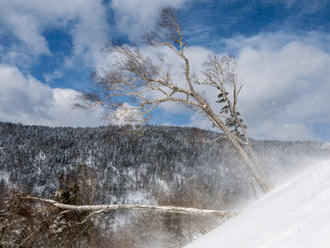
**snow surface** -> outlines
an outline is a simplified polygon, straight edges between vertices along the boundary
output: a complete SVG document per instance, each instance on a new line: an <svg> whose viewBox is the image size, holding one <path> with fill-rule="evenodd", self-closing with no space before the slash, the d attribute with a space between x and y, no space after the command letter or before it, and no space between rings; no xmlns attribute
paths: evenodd
<svg viewBox="0 0 330 248"><path fill-rule="evenodd" d="M186 248L272 248L330 248L330 160L325 161L320 161L304 169L290 179L250 205L241 211L240 215L231 219L216 229L190 244Z"/></svg>

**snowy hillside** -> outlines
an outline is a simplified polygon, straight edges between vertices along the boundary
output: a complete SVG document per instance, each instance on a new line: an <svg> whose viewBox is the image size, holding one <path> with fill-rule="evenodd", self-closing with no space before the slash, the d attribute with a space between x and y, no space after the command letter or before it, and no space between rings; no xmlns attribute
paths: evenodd
<svg viewBox="0 0 330 248"><path fill-rule="evenodd" d="M316 162L307 168L301 171L289 180L243 210L240 215L230 220L218 228L185 247L188 248L254 248L326 248L330 247L330 174L330 159Z"/></svg>

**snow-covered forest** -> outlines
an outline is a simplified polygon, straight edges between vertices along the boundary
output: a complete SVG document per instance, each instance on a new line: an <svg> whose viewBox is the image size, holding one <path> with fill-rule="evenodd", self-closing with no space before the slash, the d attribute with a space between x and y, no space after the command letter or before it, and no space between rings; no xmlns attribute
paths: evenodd
<svg viewBox="0 0 330 248"><path fill-rule="evenodd" d="M85 200L92 204L132 203L185 206L205 209L238 210L261 194L257 184L252 181L235 150L224 140L216 140L218 133L193 128L146 126L138 129L127 126L113 126L94 128L55 128L7 123L0 123L0 163L1 187L13 186L18 190L33 196L50 198L60 190L66 190L68 180L89 189ZM225 220L212 217L193 217L177 215L146 213L123 211L117 211L94 220L103 231L110 228L113 232L124 229L127 237L134 237L135 247L181 247L220 224ZM301 169L316 158L327 158L330 154L328 147L322 143L308 142L253 141L254 144L265 167L276 183L288 176L297 169Z"/></svg>

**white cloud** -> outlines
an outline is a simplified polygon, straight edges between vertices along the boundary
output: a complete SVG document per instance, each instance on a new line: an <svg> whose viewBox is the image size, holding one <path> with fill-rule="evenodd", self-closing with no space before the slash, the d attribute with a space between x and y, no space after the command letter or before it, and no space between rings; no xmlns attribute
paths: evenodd
<svg viewBox="0 0 330 248"><path fill-rule="evenodd" d="M45 109L51 105L50 100L52 96L51 90L48 87L41 84L38 81L31 77L26 77L21 74L18 69L4 65L0 65L0 88L1 86L0 96L1 108L2 112L11 115L17 115L29 113L33 115L46 116L46 112Z"/></svg>
<svg viewBox="0 0 330 248"><path fill-rule="evenodd" d="M175 8L184 7L184 4L192 0L156 0L158 1L150 0L146 0L142 1L136 0L112 0L111 7L115 10L116 20L120 31L126 34L133 40L140 38L144 33L152 29L159 14L159 9L166 7L173 7Z"/></svg>
<svg viewBox="0 0 330 248"><path fill-rule="evenodd" d="M73 105L80 93L71 89L53 89L43 84L34 78L28 75L24 75L16 68L8 65L0 64L0 121L19 122L26 124L33 124L55 126L96 126L101 124L101 118L103 114L102 109L97 109L92 112L87 112L83 110L73 109Z"/></svg>
<svg viewBox="0 0 330 248"><path fill-rule="evenodd" d="M47 73L43 74L43 76L46 82L50 82L55 79L61 78L64 74L61 70L56 70L51 73Z"/></svg>
<svg viewBox="0 0 330 248"><path fill-rule="evenodd" d="M239 75L245 85L241 99L241 108L246 117L248 124L251 128L250 134L258 138L275 137L283 138L285 132L287 137L292 138L293 126L301 125L295 131L296 134L300 129L301 137L310 137L322 139L322 137L312 136L313 131L312 126L318 123L330 123L329 115L330 111L328 107L330 103L328 95L330 88L330 72L328 66L330 62L330 54L313 43L307 40L302 39L299 41L293 41L279 47L267 48L261 47L257 48L247 47L242 47L238 56ZM262 129L269 126L269 135L258 130L258 128ZM281 131L280 125L284 127ZM309 128L307 132L307 125Z"/></svg>
<svg viewBox="0 0 330 248"><path fill-rule="evenodd" d="M106 11L101 0L73 0L69 1L63 0L32 0L28 1L14 0L8 1L4 0L0 0L0 22L8 33L13 34L21 43L21 45L12 46L9 52L17 56L10 56L6 54L7 62L11 62L15 65L21 59L19 55L39 56L43 54L50 54L48 44L43 34L44 31L54 28L68 28L72 34L73 42L74 56L84 58L89 66L95 67L101 58L101 50L107 41L108 24L106 18Z"/></svg>
<svg viewBox="0 0 330 248"><path fill-rule="evenodd" d="M45 38L40 34L42 30L38 21L34 16L27 14L24 15L11 12L7 14L5 19L7 23L8 27L20 40L26 44L27 48L31 50L32 53L38 55L45 54L49 54L50 52L48 48L47 42ZM1 16L5 16L3 12Z"/></svg>
<svg viewBox="0 0 330 248"><path fill-rule="evenodd" d="M258 125L250 128L249 131L250 134L253 134L253 136L261 139L284 140L311 140L315 139L315 135L311 131L304 123L283 123L269 120L265 120Z"/></svg>

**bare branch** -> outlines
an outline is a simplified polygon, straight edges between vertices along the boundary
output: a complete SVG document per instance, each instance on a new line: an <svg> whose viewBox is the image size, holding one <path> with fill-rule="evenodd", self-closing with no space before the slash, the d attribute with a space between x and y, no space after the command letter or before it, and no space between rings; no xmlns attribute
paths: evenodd
<svg viewBox="0 0 330 248"><path fill-rule="evenodd" d="M183 214L198 215L205 216L212 215L224 218L232 217L238 214L233 211L210 210L206 209L189 208L173 206L163 206L149 205L131 204L127 204L93 205L81 205L79 206L60 203L53 200L35 197L25 196L23 199L40 202L52 205L54 207L62 209L78 211L102 211L125 210L151 210L160 211L168 213L178 213Z"/></svg>

